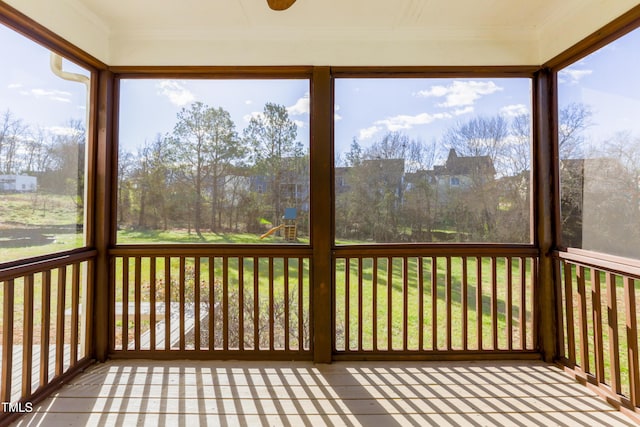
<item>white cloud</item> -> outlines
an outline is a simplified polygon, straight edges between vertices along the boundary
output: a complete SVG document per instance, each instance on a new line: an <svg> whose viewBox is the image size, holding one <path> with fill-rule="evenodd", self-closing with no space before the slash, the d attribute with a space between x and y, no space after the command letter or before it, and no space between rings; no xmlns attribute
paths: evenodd
<svg viewBox="0 0 640 427"><path fill-rule="evenodd" d="M293 120L294 124L299 128L304 128L304 122L300 120Z"/></svg>
<svg viewBox="0 0 640 427"><path fill-rule="evenodd" d="M431 123L435 120L440 119L451 118L450 113L439 113L433 114L425 113L421 113L416 115L399 115L376 121L375 124L385 126L388 130L393 132L403 129L409 129L417 125L423 125Z"/></svg>
<svg viewBox="0 0 640 427"><path fill-rule="evenodd" d="M287 107L288 113L292 115L299 115L308 114L310 111L310 96L308 92L302 97L298 99L294 105Z"/></svg>
<svg viewBox="0 0 640 427"><path fill-rule="evenodd" d="M559 83L577 84L583 77L593 74L593 70L585 69L580 69L567 68L560 71L558 75Z"/></svg>
<svg viewBox="0 0 640 427"><path fill-rule="evenodd" d="M251 100L245 100L245 102L243 102L247 105L249 105L253 104L253 101Z"/></svg>
<svg viewBox="0 0 640 427"><path fill-rule="evenodd" d="M193 93L182 85L180 82L173 80L163 80L157 84L158 94L168 97L171 103L177 106L183 106L192 102L196 99Z"/></svg>
<svg viewBox="0 0 640 427"><path fill-rule="evenodd" d="M337 113L334 113L334 121L337 121L342 120L342 116Z"/></svg>
<svg viewBox="0 0 640 427"><path fill-rule="evenodd" d="M38 89L32 89L27 93L38 98L44 98L55 101L61 102L70 103L72 94L69 92L57 90L50 90L42 89L36 88ZM22 94L26 94L23 90Z"/></svg>
<svg viewBox="0 0 640 427"><path fill-rule="evenodd" d="M364 140L371 138L374 135L382 129L381 127L375 125L370 127L362 129L359 132L359 139Z"/></svg>
<svg viewBox="0 0 640 427"><path fill-rule="evenodd" d="M15 89L23 87L24 86L20 83L12 83L7 86L8 89Z"/></svg>
<svg viewBox="0 0 640 427"><path fill-rule="evenodd" d="M491 81L486 82L478 81L455 81L446 87L441 85L433 86L429 89L420 91L413 95L420 97L428 97L445 98L445 101L439 104L440 107L461 107L473 105L481 96L491 94L504 89Z"/></svg>
<svg viewBox="0 0 640 427"><path fill-rule="evenodd" d="M514 117L516 116L529 114L529 109L523 104L512 104L514 105L509 105L505 106L500 109L500 113L507 116Z"/></svg>

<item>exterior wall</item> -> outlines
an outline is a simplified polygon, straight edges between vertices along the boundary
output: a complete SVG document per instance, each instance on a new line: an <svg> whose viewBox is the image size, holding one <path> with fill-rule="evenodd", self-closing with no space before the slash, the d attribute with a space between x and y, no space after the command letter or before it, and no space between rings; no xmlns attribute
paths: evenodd
<svg viewBox="0 0 640 427"><path fill-rule="evenodd" d="M0 175L0 192L35 192L37 189L37 178L35 177L24 175Z"/></svg>

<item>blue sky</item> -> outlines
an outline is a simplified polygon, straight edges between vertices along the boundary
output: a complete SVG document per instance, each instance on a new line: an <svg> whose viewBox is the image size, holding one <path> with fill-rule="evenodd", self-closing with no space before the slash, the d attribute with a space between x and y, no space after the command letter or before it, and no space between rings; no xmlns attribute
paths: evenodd
<svg viewBox="0 0 640 427"><path fill-rule="evenodd" d="M439 139L445 130L478 115L489 116L499 114L507 116L529 112L531 101L530 81L526 79L472 79L337 79L336 84L335 140L337 154L347 150L354 137L365 147L389 131L403 132L414 138L427 142ZM286 105L291 118L299 125L298 139L306 145L309 140L309 83L305 80L267 80L233 81L165 80L127 80L122 82L121 97L120 133L122 145L130 151L161 134L172 131L177 111L197 100L214 107L222 107L229 111L240 134L252 115L260 114L266 101ZM594 144L620 130L628 130L640 136L640 84L634 71L640 69L640 29L561 71L560 76L560 103L583 102L591 106L593 117L588 137ZM14 116L33 126L63 133L70 119L83 120L85 115L85 90L82 84L63 81L49 72L49 51L0 25L0 43L3 47L3 63L0 69L0 113L10 109ZM84 72L78 67L65 61L65 68L74 72Z"/></svg>

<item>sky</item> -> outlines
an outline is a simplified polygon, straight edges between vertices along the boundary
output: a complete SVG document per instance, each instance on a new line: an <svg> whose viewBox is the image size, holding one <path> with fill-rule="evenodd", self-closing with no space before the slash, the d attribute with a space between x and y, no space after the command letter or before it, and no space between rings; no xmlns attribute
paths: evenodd
<svg viewBox="0 0 640 427"><path fill-rule="evenodd" d="M412 138L427 142L440 141L445 130L479 115L484 116L503 115L508 118L516 114L531 113L531 81L521 78L415 79L346 79L335 80L335 152L340 154L346 151L354 138L365 148L389 132L403 132ZM127 150L135 152L142 144L172 131L178 111L196 101L228 110L240 135L252 116L259 115L268 101L286 106L290 117L298 126L298 139L307 147L309 142L309 82L305 80L193 80L122 80L119 125L120 144ZM562 106L574 101L588 104L594 114L588 131L588 140L595 144L623 129L640 136L640 84L634 71L640 69L640 30L636 30L565 69L559 73L559 99ZM11 111L12 115L27 124L57 133L67 132L69 120L84 120L86 112L86 91L82 84L60 80L49 69L49 51L0 25L0 43L3 47L3 62L0 68L0 112ZM84 70L65 60L65 70L87 74Z"/></svg>

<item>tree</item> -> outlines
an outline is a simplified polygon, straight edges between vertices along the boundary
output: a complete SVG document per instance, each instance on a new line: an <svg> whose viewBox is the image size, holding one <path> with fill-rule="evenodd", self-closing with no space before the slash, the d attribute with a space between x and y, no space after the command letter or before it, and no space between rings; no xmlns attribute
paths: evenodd
<svg viewBox="0 0 640 427"><path fill-rule="evenodd" d="M558 143L560 159L580 158L583 154L582 146L584 141L583 132L591 125L592 110L584 104L580 103L571 103L559 109Z"/></svg>
<svg viewBox="0 0 640 427"><path fill-rule="evenodd" d="M194 211L194 229L197 235L202 239L204 189L214 173L218 174L215 179L219 178L222 168L217 168L224 161L230 161L239 156L240 151L232 148L237 142L233 124L228 113L220 108L216 109L207 106L201 102L191 104L190 109L184 108L177 115L178 120L174 128L171 139L172 153L182 179L193 185L191 193ZM217 180L214 186L219 192Z"/></svg>
<svg viewBox="0 0 640 427"><path fill-rule="evenodd" d="M276 224L284 212L284 203L287 198L284 190L287 185L295 185L301 178L308 182L308 173L306 177L306 164L302 145L297 139L297 125L290 119L286 106L270 103L266 103L262 114L252 117L248 125L244 130L244 139L251 150L250 156L256 171L264 178L266 185L265 193L271 212L265 216L270 217L271 224Z"/></svg>
<svg viewBox="0 0 640 427"><path fill-rule="evenodd" d="M28 132L28 126L23 123L22 120L14 118L10 110L6 110L0 119L0 170L6 174L14 174L18 172L20 149L21 141L25 140Z"/></svg>

